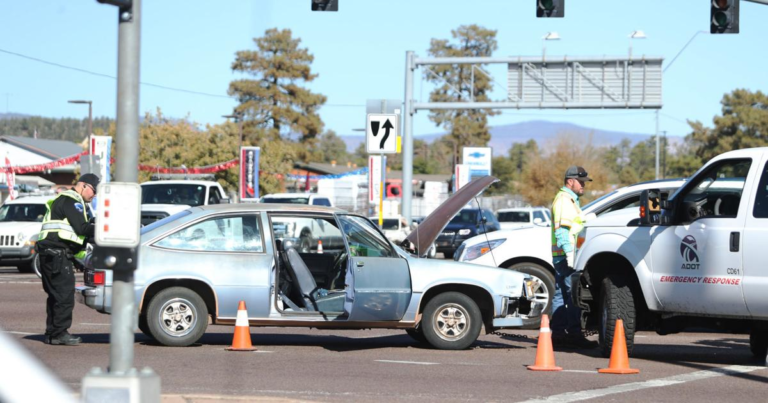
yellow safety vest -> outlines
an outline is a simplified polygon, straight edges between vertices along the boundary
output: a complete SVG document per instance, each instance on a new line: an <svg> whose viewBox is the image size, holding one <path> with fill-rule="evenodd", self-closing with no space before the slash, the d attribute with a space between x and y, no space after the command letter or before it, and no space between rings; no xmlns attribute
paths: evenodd
<svg viewBox="0 0 768 403"><path fill-rule="evenodd" d="M569 229L569 239L574 248L576 247L576 240L579 233L584 227L584 216L576 200L566 191L560 190L555 197L551 207L553 219L551 234L552 253L553 257L566 255L565 251L557 245L557 239L554 232L561 227L565 227Z"/></svg>
<svg viewBox="0 0 768 403"><path fill-rule="evenodd" d="M80 194L72 190L68 190L59 194L56 198L49 200L46 204L47 211L44 217L40 234L38 240L43 240L51 233L56 233L60 239L74 243L84 247L86 237L81 235L77 235L65 216L64 220L51 220L52 208L53 203L61 197L69 197L73 199L77 202L83 205L83 215L85 220L88 221L85 203ZM77 253L76 257L80 258L81 253L84 257L86 251L84 249Z"/></svg>

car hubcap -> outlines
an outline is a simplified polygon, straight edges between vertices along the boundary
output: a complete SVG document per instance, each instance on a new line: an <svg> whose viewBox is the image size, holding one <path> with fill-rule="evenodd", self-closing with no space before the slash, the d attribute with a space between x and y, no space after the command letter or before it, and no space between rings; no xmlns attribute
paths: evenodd
<svg viewBox="0 0 768 403"><path fill-rule="evenodd" d="M160 321L163 331L172 336L177 337L181 337L190 333L195 326L197 319L197 314L195 308L188 300L177 298L168 301L164 304L160 312Z"/></svg>
<svg viewBox="0 0 768 403"><path fill-rule="evenodd" d="M531 276L532 280L533 289L534 295L534 302L538 305L542 306L541 313L546 313L549 305L550 297L549 291L545 283L539 278L535 276Z"/></svg>
<svg viewBox="0 0 768 403"><path fill-rule="evenodd" d="M438 336L443 339L449 341L454 341L463 337L467 332L470 325L470 321L469 316L465 308L457 304L452 303L443 305L435 312L433 319Z"/></svg>

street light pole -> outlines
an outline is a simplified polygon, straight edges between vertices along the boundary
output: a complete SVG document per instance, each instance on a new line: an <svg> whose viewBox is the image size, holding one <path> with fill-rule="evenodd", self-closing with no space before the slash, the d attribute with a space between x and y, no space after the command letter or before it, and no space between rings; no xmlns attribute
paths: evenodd
<svg viewBox="0 0 768 403"><path fill-rule="evenodd" d="M552 32L548 32L545 36L542 37L542 62L546 62L546 41L551 40L559 40L561 39L558 33L553 31Z"/></svg>
<svg viewBox="0 0 768 403"><path fill-rule="evenodd" d="M68 103L77 104L88 104L88 130L86 138L88 143L89 157L89 169L92 173L94 171L93 166L93 158L92 160L93 150L91 144L91 140L90 138L92 134L92 100L69 100Z"/></svg>
<svg viewBox="0 0 768 403"><path fill-rule="evenodd" d="M242 148L243 144L243 116L244 116L242 112L235 112L235 113L228 115L222 115L223 118L233 119L238 123L239 135L239 143L238 154Z"/></svg>

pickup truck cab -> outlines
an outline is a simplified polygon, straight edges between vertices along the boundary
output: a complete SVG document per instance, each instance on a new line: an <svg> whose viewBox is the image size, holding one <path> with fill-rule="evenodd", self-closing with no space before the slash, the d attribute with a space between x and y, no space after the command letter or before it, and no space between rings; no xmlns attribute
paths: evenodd
<svg viewBox="0 0 768 403"><path fill-rule="evenodd" d="M192 207L217 204L229 204L230 200L219 183L212 180L159 180L141 183L142 193L141 217L142 225L146 225Z"/></svg>
<svg viewBox="0 0 768 403"><path fill-rule="evenodd" d="M639 209L613 213L589 222L577 241L578 250L574 268L582 274L573 297L584 310L583 322L588 327L598 328L602 354L610 355L616 318L624 320L628 351L632 351L635 330L654 329L660 334L676 333L691 327L714 328L736 332L750 332L750 346L754 355L765 358L768 345L768 269L761 251L768 243L768 148L755 148L728 152L714 158L703 166L665 201L657 188L643 191Z"/></svg>

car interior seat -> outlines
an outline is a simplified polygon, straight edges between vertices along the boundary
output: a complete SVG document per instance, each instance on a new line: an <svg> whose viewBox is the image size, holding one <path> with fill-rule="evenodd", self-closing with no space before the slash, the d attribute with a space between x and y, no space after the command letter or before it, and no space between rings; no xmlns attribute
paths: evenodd
<svg viewBox="0 0 768 403"><path fill-rule="evenodd" d="M339 312L343 311L343 305L345 296L345 292L330 292L326 290L318 288L315 280L310 271L299 254L293 246L293 242L283 240L282 245L284 252L286 265L286 269L293 278L294 284L298 289L301 296L301 301L307 311L335 312Z"/></svg>

